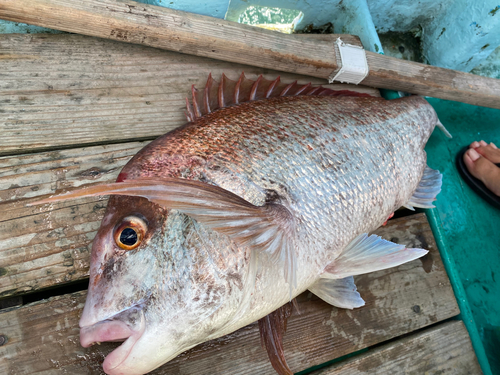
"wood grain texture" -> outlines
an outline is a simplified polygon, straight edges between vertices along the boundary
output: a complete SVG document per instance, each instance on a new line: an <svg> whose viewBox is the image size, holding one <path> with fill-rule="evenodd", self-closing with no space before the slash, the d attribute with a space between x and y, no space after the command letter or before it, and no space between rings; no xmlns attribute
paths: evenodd
<svg viewBox="0 0 500 375"><path fill-rule="evenodd" d="M463 375L482 374L467 331L462 321L453 321L451 322L443 323L408 337L394 341L368 352L319 371L315 371L309 375L359 375L368 373L372 375L409 374L438 374Z"/></svg>
<svg viewBox="0 0 500 375"><path fill-rule="evenodd" d="M366 51L367 59L370 71L368 77L361 81L363 85L396 90L427 96L462 102L479 106L495 108L500 108L500 80L448 69L431 66L419 63L406 61Z"/></svg>
<svg viewBox="0 0 500 375"><path fill-rule="evenodd" d="M300 371L335 358L416 330L456 315L459 311L448 279L424 215L419 214L412 217L393 220L384 229L382 234L387 237L398 236L400 242L414 247L427 245L430 250L429 258L423 262L418 260L390 269L354 277L359 291L366 302L366 306L350 311L330 306L308 292L298 297L300 314L293 314L289 321L284 340L285 353L289 364L293 371ZM106 343L86 349L81 348L78 343L78 321L85 298L85 292L79 292L0 312L0 335L6 335L9 339L6 345L0 347L0 373L11 374L52 374L57 370L70 374L101 374L100 365L103 359L117 344ZM260 343L257 324L252 324L228 336L205 343L181 355L154 372L154 374L181 374L185 375L218 374L275 374Z"/></svg>
<svg viewBox="0 0 500 375"><path fill-rule="evenodd" d="M130 1L102 0L4 0L0 5L0 18L81 34L145 45L205 57L317 77L326 80L337 68L337 59L331 42L320 38L303 38L232 22ZM367 57L370 71L368 77L361 83L371 86L390 89L496 108L500 108L500 80L406 61L368 52Z"/></svg>
<svg viewBox="0 0 500 375"><path fill-rule="evenodd" d="M323 78L327 77L337 66L334 52L330 42L296 37L246 25L214 18L131 1L97 0L4 0L0 5L0 18L12 21L32 24L80 34L146 45L178 52L206 57L217 58L221 60L273 69L280 66L280 70Z"/></svg>
<svg viewBox="0 0 500 375"><path fill-rule="evenodd" d="M185 123L185 98L191 95L191 85L203 87L210 72L217 81L223 72L230 78L237 79L243 70L251 79L262 73L269 79L274 79L280 74L284 82L312 82L319 85L325 81L315 78L307 77L165 51L147 47L76 35L38 35L0 34L0 115L0 155L14 154L79 145L153 139ZM349 89L379 95L376 89L336 84L324 86L336 89Z"/></svg>
<svg viewBox="0 0 500 375"><path fill-rule="evenodd" d="M109 145L0 158L0 296L7 296L16 293L31 291L88 276L88 261L91 242L99 226L107 203L107 199L97 198L87 198L74 202L50 206L25 207L25 204L42 197L69 189L94 184L113 182L124 165L147 143L142 141L123 144Z"/></svg>

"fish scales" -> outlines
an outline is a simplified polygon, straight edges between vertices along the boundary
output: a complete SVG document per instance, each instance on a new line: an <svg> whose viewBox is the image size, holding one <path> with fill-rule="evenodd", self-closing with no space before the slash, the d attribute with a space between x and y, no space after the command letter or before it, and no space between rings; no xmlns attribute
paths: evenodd
<svg viewBox="0 0 500 375"><path fill-rule="evenodd" d="M197 344L229 333L267 315L308 289L333 305L346 308L360 307L364 304L352 280L352 275L389 267L414 259L427 253L420 249L409 249L365 234L383 224L394 211L404 205L421 204L427 208L440 189L440 174L426 167L425 144L438 120L434 110L423 98L415 96L389 101L379 98L300 95L256 100L222 108L198 118L199 106L188 114L193 121L161 137L144 148L123 168L116 183L87 189L47 201L90 195L112 194L104 219L93 245L89 293L80 324L82 345L121 338L127 340L106 358L103 367L108 374L140 374L150 371ZM124 228L134 228L138 242L137 249L121 244ZM413 196L422 179L428 182L416 201Z"/></svg>
<svg viewBox="0 0 500 375"><path fill-rule="evenodd" d="M322 268L326 259L338 255L331 249L339 249L357 234L374 230L383 223L390 213L408 201L423 173L427 158L423 148L431 131L420 124L435 123L435 113L423 99L417 96L389 102L382 99L347 97L277 97L268 101L251 102L217 111L159 138L136 155L121 173L128 179L142 177L180 177L196 179L217 185L238 195L258 207L265 203L267 190L276 191L288 204L300 223L298 230L301 238L325 238L317 251L325 254L317 260ZM348 221L350 225L339 227L336 223ZM352 205L353 198L359 202L357 206Z"/></svg>

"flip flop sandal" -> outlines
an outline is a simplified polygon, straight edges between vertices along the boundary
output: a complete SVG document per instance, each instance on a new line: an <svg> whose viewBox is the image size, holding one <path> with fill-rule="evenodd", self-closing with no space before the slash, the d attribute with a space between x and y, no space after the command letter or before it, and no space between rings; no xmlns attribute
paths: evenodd
<svg viewBox="0 0 500 375"><path fill-rule="evenodd" d="M500 198L494 194L485 186L483 182L474 177L468 170L466 165L463 160L463 156L470 146L466 146L457 154L456 159L456 165L459 172L464 181L481 197L496 208L500 209ZM493 163L498 167L500 168L500 163Z"/></svg>

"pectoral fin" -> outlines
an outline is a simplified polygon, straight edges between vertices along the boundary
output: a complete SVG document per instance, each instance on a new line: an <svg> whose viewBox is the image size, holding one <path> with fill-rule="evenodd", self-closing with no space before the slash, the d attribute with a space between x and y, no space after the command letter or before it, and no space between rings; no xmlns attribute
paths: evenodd
<svg viewBox="0 0 500 375"><path fill-rule="evenodd" d="M326 302L337 307L349 309L357 308L365 305L365 303L358 292L352 276L341 279L329 279L321 278L312 286L307 289Z"/></svg>
<svg viewBox="0 0 500 375"><path fill-rule="evenodd" d="M90 196L115 195L121 195L143 197L156 204L171 209L176 209L192 217L199 222L214 230L227 235L241 246L247 246L260 252L267 253L273 262L279 262L284 265L285 278L291 289L296 285L295 257L294 246L295 227L293 217L287 208L278 204L267 204L263 206L255 206L242 198L222 188L197 181L174 178L159 178L157 179L138 179L109 184L93 186L32 203L30 205L49 203Z"/></svg>
<svg viewBox="0 0 500 375"><path fill-rule="evenodd" d="M350 276L368 273L393 267L418 258L428 253L426 250L415 248L407 248L403 245L399 245L383 239L376 235L369 235L365 233L359 236L348 245L338 258L326 267L321 277L331 279L341 279Z"/></svg>

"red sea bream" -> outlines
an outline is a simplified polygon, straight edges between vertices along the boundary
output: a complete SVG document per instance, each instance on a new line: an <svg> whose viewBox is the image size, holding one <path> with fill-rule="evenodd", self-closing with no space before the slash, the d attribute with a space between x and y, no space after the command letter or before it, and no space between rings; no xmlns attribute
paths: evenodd
<svg viewBox="0 0 500 375"><path fill-rule="evenodd" d="M310 86L288 85L260 78L255 82L244 79L234 82L222 77L220 85L210 78L204 91L199 93L193 88L193 107L188 103L187 124L161 137L144 148L123 168L116 183L91 187L46 200L54 201L92 195L112 195L92 248L89 291L80 323L82 346L87 347L98 341L125 340L121 345L106 357L103 366L107 374L145 374L195 345L228 334L271 313L307 289L332 305L351 309L365 305L354 284L352 276L392 267L425 255L425 249L409 249L367 234L381 225L401 206L431 207L441 185L441 175L426 166L425 144L438 121L435 111L422 97L412 96L390 101L349 92L340 92Z"/></svg>

